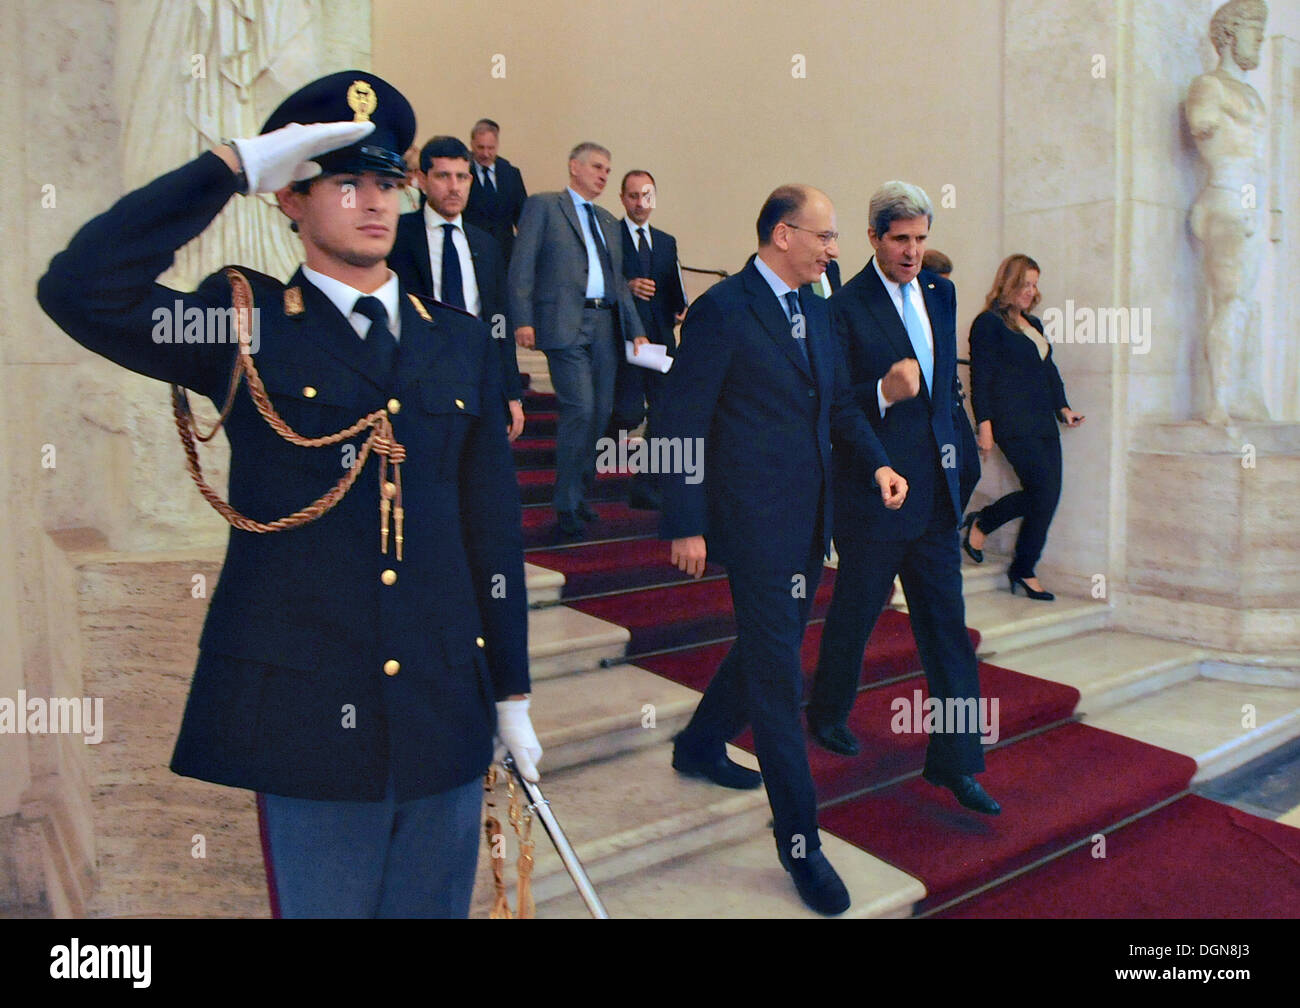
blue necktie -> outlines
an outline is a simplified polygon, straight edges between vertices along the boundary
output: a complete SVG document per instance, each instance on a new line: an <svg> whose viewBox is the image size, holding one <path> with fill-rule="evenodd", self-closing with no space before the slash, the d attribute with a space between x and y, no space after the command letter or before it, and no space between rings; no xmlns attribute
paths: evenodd
<svg viewBox="0 0 1300 1008"><path fill-rule="evenodd" d="M492 177L492 173L489 167L481 167L482 175L482 186L485 192L492 195L496 194L495 186Z"/></svg>
<svg viewBox="0 0 1300 1008"><path fill-rule="evenodd" d="M583 204L588 218L591 235L597 249L598 258L601 262L605 288L604 300L613 303L616 299L613 269L611 256L605 244L601 230L592 204L587 202Z"/></svg>
<svg viewBox="0 0 1300 1008"><path fill-rule="evenodd" d="M463 309L467 307L465 300L461 267L458 252L453 241L454 225L446 222L442 227L444 232L442 248L441 277L441 302Z"/></svg>
<svg viewBox="0 0 1300 1008"><path fill-rule="evenodd" d="M359 298L355 304L353 311L370 319L371 325L363 343L376 373L385 380L391 375L396 344L393 334L388 325L388 314L382 302L376 297L368 295Z"/></svg>
<svg viewBox="0 0 1300 1008"><path fill-rule="evenodd" d="M652 276L652 261L648 238L643 227L639 227L637 231L638 235L637 243L638 263L640 277L648 278Z"/></svg>
<svg viewBox="0 0 1300 1008"><path fill-rule="evenodd" d="M806 364L810 362L806 343L806 321L803 316L798 296L797 291L791 290L784 295L790 317L792 334Z"/></svg>
<svg viewBox="0 0 1300 1008"><path fill-rule="evenodd" d="M903 321L924 378L927 391L932 390L933 362L933 353L927 341L922 323L908 293L911 286L911 282L901 287L903 303Z"/></svg>

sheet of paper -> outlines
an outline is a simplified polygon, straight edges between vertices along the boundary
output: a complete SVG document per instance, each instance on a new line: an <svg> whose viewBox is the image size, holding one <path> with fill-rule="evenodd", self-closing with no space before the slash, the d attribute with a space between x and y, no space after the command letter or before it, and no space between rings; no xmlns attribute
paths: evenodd
<svg viewBox="0 0 1300 1008"><path fill-rule="evenodd" d="M637 366L648 368L666 374L672 366L673 360L668 354L666 346L650 343L643 344L639 347L638 352L634 354L634 345L632 341L625 341L625 357L626 361Z"/></svg>

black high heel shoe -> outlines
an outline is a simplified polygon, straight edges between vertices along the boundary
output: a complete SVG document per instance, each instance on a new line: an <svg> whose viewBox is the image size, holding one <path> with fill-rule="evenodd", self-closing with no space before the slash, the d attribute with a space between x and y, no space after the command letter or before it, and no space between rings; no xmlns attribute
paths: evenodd
<svg viewBox="0 0 1300 1008"><path fill-rule="evenodd" d="M1034 600L1045 601L1052 601L1056 598L1053 593L1034 590L1026 583L1024 579L1008 574L1011 594L1015 595L1017 585L1024 588L1027 597Z"/></svg>
<svg viewBox="0 0 1300 1008"><path fill-rule="evenodd" d="M984 559L984 554L982 550L972 547L970 540L970 535L972 527L979 516L979 512L969 514L964 520L962 526L964 533L962 545L965 552L977 563L982 563Z"/></svg>

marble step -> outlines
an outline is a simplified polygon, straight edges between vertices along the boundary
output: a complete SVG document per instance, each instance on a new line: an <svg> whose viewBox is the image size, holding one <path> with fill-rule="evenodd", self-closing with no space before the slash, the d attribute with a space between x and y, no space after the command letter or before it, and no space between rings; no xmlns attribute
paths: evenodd
<svg viewBox="0 0 1300 1008"><path fill-rule="evenodd" d="M1042 643L1015 650L999 651L995 664L1029 675L1075 687L1082 695L1076 712L1084 716L1093 715L1197 676L1203 650L1195 646L1118 630L1105 630L1080 637Z"/></svg>
<svg viewBox="0 0 1300 1008"><path fill-rule="evenodd" d="M1099 631L1110 623L1111 611L1106 602L1058 594L1054 602L1039 602L1027 599L1022 595L1012 596L1009 591L1000 587L992 590L976 592L965 598L966 625L980 629L982 637L979 652L981 659L1005 666L1000 656L1005 652L1023 649L1034 645Z"/></svg>
<svg viewBox="0 0 1300 1008"><path fill-rule="evenodd" d="M553 393L554 389L550 378L546 358L543 352L536 350L528 350L518 346L516 351L519 370L530 375L529 390L541 393Z"/></svg>
<svg viewBox="0 0 1300 1008"><path fill-rule="evenodd" d="M525 580L529 606L536 607L551 605L559 602L565 581L564 573L525 562Z"/></svg>
<svg viewBox="0 0 1300 1008"><path fill-rule="evenodd" d="M1084 719L1091 725L1193 757L1199 766L1192 783L1209 780L1238 767L1300 736L1300 672L1259 675L1256 681L1243 682L1201 675ZM1246 726L1248 714L1254 726Z"/></svg>
<svg viewBox="0 0 1300 1008"><path fill-rule="evenodd" d="M534 685L530 715L544 750L542 769L548 776L566 768L611 757L670 739L685 725L699 700L700 693L633 665L618 665L539 681Z"/></svg>
<svg viewBox="0 0 1300 1008"><path fill-rule="evenodd" d="M739 791L684 777L671 769L671 746L666 728L656 729L663 744L640 748L609 760L585 764L542 777L541 786L553 812L596 887L631 873L642 872L711 847L764 835L770 838L770 813L765 790ZM538 904L569 893L573 885L540 822L533 822L534 855L533 892ZM493 897L491 858L481 856L471 915L486 916ZM507 878L513 878L518 851L514 833L507 820L507 805L503 786L498 785L494 806L505 835ZM754 756L729 745L727 754L742 765L758 768Z"/></svg>
<svg viewBox="0 0 1300 1008"><path fill-rule="evenodd" d="M726 919L820 918L802 903L791 881L778 863L771 836L765 829L761 834L622 876L596 889L611 918ZM926 891L921 881L836 837L822 833L823 852L845 882L853 902L844 919L908 917ZM590 913L575 891L539 904L537 918L586 918Z"/></svg>
<svg viewBox="0 0 1300 1008"><path fill-rule="evenodd" d="M625 653L632 634L625 628L565 606L547 606L529 611L529 642L530 674L534 682L598 668L603 660L621 658Z"/></svg>

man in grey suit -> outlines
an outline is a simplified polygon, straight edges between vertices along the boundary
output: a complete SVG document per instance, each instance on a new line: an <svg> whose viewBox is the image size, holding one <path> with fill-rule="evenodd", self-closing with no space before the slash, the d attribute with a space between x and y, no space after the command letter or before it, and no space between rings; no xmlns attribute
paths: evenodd
<svg viewBox="0 0 1300 1008"><path fill-rule="evenodd" d="M598 519L584 500L585 490L593 483L596 446L611 413L618 357L625 339L645 343L644 329L622 276L622 242L614 216L591 202L603 192L610 172L611 155L605 147L587 141L573 148L568 160L569 186L565 191L533 194L525 203L508 272L509 307L518 346L544 351L558 402L556 508L560 531L574 539L583 536L585 523Z"/></svg>

